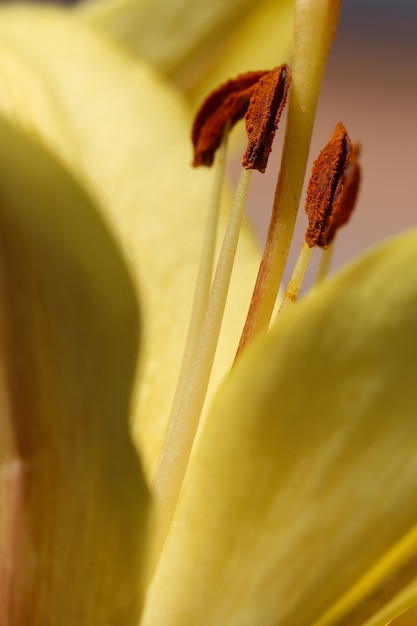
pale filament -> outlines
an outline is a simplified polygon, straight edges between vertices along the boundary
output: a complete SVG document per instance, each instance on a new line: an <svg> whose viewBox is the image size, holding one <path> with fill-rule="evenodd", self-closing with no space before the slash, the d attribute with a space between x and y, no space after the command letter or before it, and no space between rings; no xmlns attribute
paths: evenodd
<svg viewBox="0 0 417 626"><path fill-rule="evenodd" d="M157 500L156 521L156 532L153 559L154 564L159 557L172 521L175 509L183 483L206 395L216 350L228 292L247 195L251 171L242 169L235 195L232 210L226 230L207 304L201 318L199 313L195 328L192 332L193 338L190 350L185 359L185 368L180 377L180 388L176 397L154 479L154 493ZM205 283L208 276L204 276Z"/></svg>

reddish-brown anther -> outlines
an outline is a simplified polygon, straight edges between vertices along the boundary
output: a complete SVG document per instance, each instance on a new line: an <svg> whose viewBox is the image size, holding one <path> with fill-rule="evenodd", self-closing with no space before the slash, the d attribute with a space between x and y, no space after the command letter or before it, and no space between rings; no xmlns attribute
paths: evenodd
<svg viewBox="0 0 417 626"><path fill-rule="evenodd" d="M337 201L332 214L329 226L329 239L332 240L339 229L348 222L355 206L361 178L361 171L358 161L360 150L359 145L355 144L352 149L351 158L345 173L343 189Z"/></svg>
<svg viewBox="0 0 417 626"><path fill-rule="evenodd" d="M285 64L274 69L260 79L256 85L251 96L248 109L245 116L245 121L248 140L247 148L242 160L243 167L247 169L255 169L263 173L266 168L273 141L284 106L286 102L290 80L290 70Z"/></svg>
<svg viewBox="0 0 417 626"><path fill-rule="evenodd" d="M250 98L258 81L269 71L259 71L257 72L248 72L226 82L211 93L202 104L195 118L192 130L192 140L194 148L194 156L193 165L198 166L202 165L211 166L213 162L215 152L220 145L225 128L228 123L230 129L238 120L243 118L249 105Z"/></svg>
<svg viewBox="0 0 417 626"><path fill-rule="evenodd" d="M308 188L305 209L309 222L305 237L306 243L311 247L316 245L326 249L333 239L338 229L347 222L353 210L359 185L360 175L359 166L357 162L358 148L353 148L351 141L344 126L339 122L329 142L321 152L314 164Z"/></svg>

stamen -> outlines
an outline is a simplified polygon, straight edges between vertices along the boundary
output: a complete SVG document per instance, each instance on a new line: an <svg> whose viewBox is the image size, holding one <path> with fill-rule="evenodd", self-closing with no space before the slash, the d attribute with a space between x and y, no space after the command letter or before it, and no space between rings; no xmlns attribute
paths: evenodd
<svg viewBox="0 0 417 626"><path fill-rule="evenodd" d="M338 124L330 140L314 163L308 187L305 208L309 221L301 251L288 285L279 313L297 300L311 256L312 248L317 245L326 251L333 242L338 229L347 222L353 210L356 199L359 183L359 167L357 162L358 148L353 148L346 130L342 124ZM326 266L322 262L321 272L325 272ZM329 262L330 256L325 261Z"/></svg>
<svg viewBox="0 0 417 626"><path fill-rule="evenodd" d="M255 169L264 174L280 118L286 102L290 81L290 70L285 64L274 69L259 80L254 89L245 118L246 131L248 136L248 145L242 160L242 165L247 169Z"/></svg>
<svg viewBox="0 0 417 626"><path fill-rule="evenodd" d="M350 154L343 177L343 184L338 197L330 211L328 230L327 243L326 247L322 247L322 254L319 267L314 284L316 285L327 276L329 269L334 249L334 239L338 230L348 222L355 206L360 183L361 174L358 160L360 149L358 145L354 145Z"/></svg>
<svg viewBox="0 0 417 626"><path fill-rule="evenodd" d="M207 308L213 273L215 249L217 234L221 195L224 182L227 151L228 125L226 126L222 142L217 156L212 193L209 206L208 215L205 231L192 308L189 327L178 380L165 438L164 446L168 445L173 430L175 430L176 418L192 372L199 339Z"/></svg>
<svg viewBox="0 0 417 626"><path fill-rule="evenodd" d="M247 110L251 96L257 83L268 71L259 71L257 72L248 72L228 81L209 94L196 115L192 131L192 140L194 148L194 160L192 164L196 167L201 165L212 166L214 155L220 144L226 125L231 129L237 121L243 118Z"/></svg>
<svg viewBox="0 0 417 626"><path fill-rule="evenodd" d="M331 217L331 227L332 241L336 233L344 225L348 222L355 207L361 179L361 170L358 161L360 154L360 146L356 143L352 148L350 158L347 164L344 176L344 184L340 195L335 204L333 213Z"/></svg>
<svg viewBox="0 0 417 626"><path fill-rule="evenodd" d="M247 169L256 169L262 172L265 171L273 140L282 111L285 105L290 79L290 69L284 64L270 71L248 72L228 81L212 92L206 99L196 115L192 131L192 140L194 147L194 166L205 165L210 166L221 139L226 123L231 127L246 114L245 119L248 138L248 145L241 164Z"/></svg>
<svg viewBox="0 0 417 626"><path fill-rule="evenodd" d="M192 366L188 372L188 380L169 426L160 457L154 481L154 494L158 501L154 560L157 559L162 548L171 523L186 471L191 451L197 430L207 390L217 345L228 291L250 179L251 170L242 170L238 184L230 217L223 241L204 319L194 355Z"/></svg>
<svg viewBox="0 0 417 626"><path fill-rule="evenodd" d="M283 300L279 310L279 313L288 308L289 305L293 304L297 301L311 256L312 248L304 241L298 258L297 260L292 274L285 292Z"/></svg>
<svg viewBox="0 0 417 626"><path fill-rule="evenodd" d="M332 240L338 228L349 219L350 214L344 215L345 204L338 204L345 182L345 173L352 156L352 144L346 130L339 122L329 142L321 152L314 164L307 192L307 198L305 208L309 221L309 225L305 236L305 240L311 248L316 245L325 249ZM353 205L348 207L351 211Z"/></svg>
<svg viewBox="0 0 417 626"><path fill-rule="evenodd" d="M327 58L336 29L340 7L340 2L309 2L296 2L295 11L296 20L291 92L289 100L287 125L280 170L267 240L252 299L240 342L237 356L258 335L267 330L275 305L286 263L293 235L299 202L301 195L311 136L320 87Z"/></svg>
<svg viewBox="0 0 417 626"><path fill-rule="evenodd" d="M219 144L219 134L223 134L240 118L247 112L247 124L249 140L244 160L246 169L242 171L209 298L207 299L210 281L217 216L212 218L206 251L203 255L186 349L167 431L154 478L154 492L158 501L156 553L162 549L181 489L196 433L208 386L222 321L239 235L251 172L253 168L265 169L271 148L272 141L287 94L289 78L289 72L285 65L270 72L252 72L227 82L208 97L198 113L193 127L192 138L194 146L194 165L210 165ZM223 170L216 187L214 205L218 206ZM265 102L268 109L265 114Z"/></svg>

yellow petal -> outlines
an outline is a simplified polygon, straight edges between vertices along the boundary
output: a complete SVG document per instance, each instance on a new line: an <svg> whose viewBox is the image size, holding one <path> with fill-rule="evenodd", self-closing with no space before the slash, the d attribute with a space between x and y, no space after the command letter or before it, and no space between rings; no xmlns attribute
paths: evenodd
<svg viewBox="0 0 417 626"><path fill-rule="evenodd" d="M417 457L416 453L417 421L417 275L414 270L417 256L417 232L412 232L380 247L318 289L281 318L274 328L244 353L215 400L193 457L169 539L147 599L146 624L170 626L194 624L267 625L357 624L342 619L343 615L352 616L358 606L365 622L369 592L365 585L355 599L356 605L345 604L344 613L318 621L378 564L394 554L401 557L383 572L386 581L407 562L417 562L417 548L410 541L408 550L400 551L410 535L417 535Z"/></svg>
<svg viewBox="0 0 417 626"><path fill-rule="evenodd" d="M220 49L207 60L204 66L204 72L196 63L182 81L187 91L187 95L195 108L200 105L207 93L229 78L250 70L268 69L291 61L293 42L294 0L265 0L257 3L241 24L235 24L228 37L223 40Z"/></svg>
<svg viewBox="0 0 417 626"><path fill-rule="evenodd" d="M235 0L231 2L216 0L206 3L201 3L190 0L94 0L80 4L77 10L80 18L102 29L168 75L180 79L182 86L198 88L200 93L202 81L208 90L236 73L254 69L273 67L285 61L290 49L292 32L291 24L294 0Z"/></svg>
<svg viewBox="0 0 417 626"><path fill-rule="evenodd" d="M122 245L137 285L143 307L144 339L142 366L135 422L147 473L152 474L172 400L184 346L213 172L191 169L190 116L184 101L151 70L65 13L39 7L2 9L0 23L0 107L24 123L25 127L42 136L65 160L68 166L79 175L101 204L118 240ZM257 270L258 250L250 231L246 227L241 240L230 296L233 306L226 315L213 382L215 386L228 368L234 355Z"/></svg>
<svg viewBox="0 0 417 626"><path fill-rule="evenodd" d="M393 626L414 626L416 618L417 596L417 576L398 594L386 605L379 610L364 626L385 626L391 623L396 617L401 616L398 620L393 622Z"/></svg>
<svg viewBox="0 0 417 626"><path fill-rule="evenodd" d="M0 328L2 401L1 405L0 538L1 555L0 578L0 610L2 623L37 626L56 625L137 624L143 595L144 541L149 497L128 430L128 412L136 359L138 315L134 290L119 251L93 204L75 181L46 150L0 119L0 268L1 312Z"/></svg>

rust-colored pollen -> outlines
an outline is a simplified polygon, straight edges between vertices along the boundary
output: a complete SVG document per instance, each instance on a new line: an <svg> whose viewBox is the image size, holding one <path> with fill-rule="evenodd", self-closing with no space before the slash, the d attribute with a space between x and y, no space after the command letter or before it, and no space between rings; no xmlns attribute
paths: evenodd
<svg viewBox="0 0 417 626"><path fill-rule="evenodd" d="M193 165L198 166L202 165L211 166L213 162L215 152L220 145L226 124L231 128L236 122L244 117L249 105L250 98L258 81L269 71L259 71L257 72L248 72L226 82L212 92L203 103L196 115L192 131L192 140L194 148L194 156Z"/></svg>
<svg viewBox="0 0 417 626"><path fill-rule="evenodd" d="M260 79L256 85L251 96L248 109L245 116L245 121L248 138L248 145L242 160L243 167L247 169L255 169L263 173L266 168L273 141L283 109L285 105L290 81L290 70L285 64L274 69Z"/></svg>
<svg viewBox="0 0 417 626"><path fill-rule="evenodd" d="M360 179L360 169L358 164L359 146L353 146L344 126L339 122L329 142L321 152L314 164L308 188L305 209L309 222L305 237L306 243L311 247L318 246L326 249L333 239L338 229L348 221L355 205Z"/></svg>
<svg viewBox="0 0 417 626"><path fill-rule="evenodd" d="M290 72L286 64L269 71L248 72L228 81L212 92L203 103L196 115L192 131L192 140L194 148L193 166L212 166L214 155L220 145L227 123L230 128L239 120L245 116L245 121L248 138L248 145L241 164L247 169L256 169L262 172L265 171L273 140L287 96L290 79Z"/></svg>
<svg viewBox="0 0 417 626"><path fill-rule="evenodd" d="M329 228L329 242L333 239L337 231L348 222L355 206L361 178L361 172L358 160L360 152L359 144L355 144L352 149L351 158L344 176L344 186L336 203L331 218Z"/></svg>

